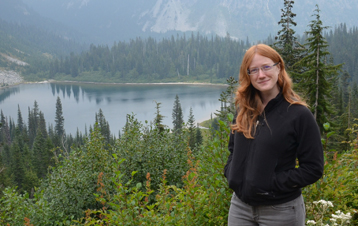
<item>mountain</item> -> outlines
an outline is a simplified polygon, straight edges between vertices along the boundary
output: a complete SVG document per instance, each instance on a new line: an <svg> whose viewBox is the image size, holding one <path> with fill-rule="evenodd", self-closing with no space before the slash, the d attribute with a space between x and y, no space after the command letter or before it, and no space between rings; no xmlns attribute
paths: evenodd
<svg viewBox="0 0 358 226"><path fill-rule="evenodd" d="M81 34L73 29L51 19L45 18L29 7L20 0L0 0L0 68L13 70L19 66L29 65L33 65L35 61L39 60L43 61L54 56L67 56L72 52L79 53L88 48L86 45L77 43L76 40L78 40L82 43L86 40Z"/></svg>
<svg viewBox="0 0 358 226"><path fill-rule="evenodd" d="M251 41L264 40L270 35L274 36L279 28L278 23L281 13L280 9L283 8L283 0L136 0L132 1L124 0L108 0L104 1L96 0L23 0L29 7L43 16L59 22L88 36L88 42L111 44L115 41L133 39L138 36L163 37L182 32L199 32L203 34L225 36L228 32L232 38L244 40L248 37ZM358 26L358 5L355 0L301 0L294 3L293 12L297 14L295 20L298 24L296 29L297 34L303 34L312 18L316 3L320 8L323 25L333 27L341 23L346 23L347 27Z"/></svg>
<svg viewBox="0 0 358 226"><path fill-rule="evenodd" d="M50 18L51 17L46 18L41 15L32 8L26 4L21 0L0 0L0 19L9 22L15 23L19 25L27 25L32 26L62 37L64 39L68 40L70 39L82 42L89 38L86 37L77 30L68 26L64 25L61 21L56 21Z"/></svg>

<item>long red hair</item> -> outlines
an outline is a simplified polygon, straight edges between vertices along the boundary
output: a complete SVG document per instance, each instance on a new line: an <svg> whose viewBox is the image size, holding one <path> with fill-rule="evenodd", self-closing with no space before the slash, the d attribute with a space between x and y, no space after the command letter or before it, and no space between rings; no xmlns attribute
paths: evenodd
<svg viewBox="0 0 358 226"><path fill-rule="evenodd" d="M269 46L264 44L258 44L249 48L246 52L243 58L240 70L239 79L239 86L236 93L235 103L238 108L238 113L236 119L236 123L231 126L232 129L243 133L246 138L252 139L256 129L255 124L263 108L263 105L261 100L259 91L252 86L249 75L247 71L252 61L255 54L257 54L269 58L276 63L278 62L280 66L280 70L277 82L283 96L291 104L299 104L307 106L305 102L301 100L300 96L293 91L292 86L293 86L292 81L286 71L284 62L279 53Z"/></svg>

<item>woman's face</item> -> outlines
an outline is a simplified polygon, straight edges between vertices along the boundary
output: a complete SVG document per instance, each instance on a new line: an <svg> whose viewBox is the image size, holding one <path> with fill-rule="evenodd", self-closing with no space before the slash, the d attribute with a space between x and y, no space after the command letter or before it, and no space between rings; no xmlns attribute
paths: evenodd
<svg viewBox="0 0 358 226"><path fill-rule="evenodd" d="M261 95L276 96L279 92L279 88L277 83L280 70L280 65L278 64L274 66L272 66L278 62L274 62L269 58L265 57L258 54L255 54L253 59L249 67L249 70L255 69L257 70L253 70L253 73L250 73L250 80L252 85L259 91L260 91ZM267 68L271 68L269 69L267 71Z"/></svg>

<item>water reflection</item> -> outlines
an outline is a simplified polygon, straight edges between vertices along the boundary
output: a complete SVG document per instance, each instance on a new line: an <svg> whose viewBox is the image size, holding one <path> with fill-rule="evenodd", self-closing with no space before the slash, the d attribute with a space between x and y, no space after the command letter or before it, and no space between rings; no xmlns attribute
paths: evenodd
<svg viewBox="0 0 358 226"><path fill-rule="evenodd" d="M165 117L163 123L171 128L172 124L172 112L175 96L178 95L181 103L185 122L187 119L191 107L196 121L202 121L210 118L210 115L220 108L220 102L218 101L220 94L227 87L221 86L181 85L101 85L89 84L49 83L47 84L24 84L4 90L0 93L0 106L6 116L10 116L15 119L17 118L17 105L19 104L24 119L27 119L28 107L32 108L35 100L38 102L39 108L44 114L47 124L54 124L56 99L59 95L63 108L63 115L65 119L65 128L67 133L75 134L77 129L84 132L86 127L93 124L95 120L95 115L101 108L109 123L112 133L117 134L122 129L125 123L125 118L127 114L135 113L137 119L141 121L151 121L155 118L156 106L155 102L161 102L160 112Z"/></svg>
<svg viewBox="0 0 358 226"><path fill-rule="evenodd" d="M20 92L20 91L19 87L15 86L17 87L1 88L0 91L0 105L3 102L12 95L13 95Z"/></svg>

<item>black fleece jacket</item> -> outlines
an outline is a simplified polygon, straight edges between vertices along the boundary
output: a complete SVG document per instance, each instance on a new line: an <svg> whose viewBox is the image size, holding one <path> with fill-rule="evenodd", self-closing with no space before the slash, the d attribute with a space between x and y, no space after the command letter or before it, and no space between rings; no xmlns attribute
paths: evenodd
<svg viewBox="0 0 358 226"><path fill-rule="evenodd" d="M281 204L292 200L298 197L301 193L301 188L313 183L317 181L322 176L323 172L324 162L323 151L319 129L313 115L307 107L295 104L291 105L286 101L281 93L276 98L271 100L264 109L264 113L259 118L254 139L246 139L243 134L236 131L231 133L228 148L230 152L224 172L229 184L229 186L242 201L252 206ZM296 159L298 159L299 167L296 169Z"/></svg>

